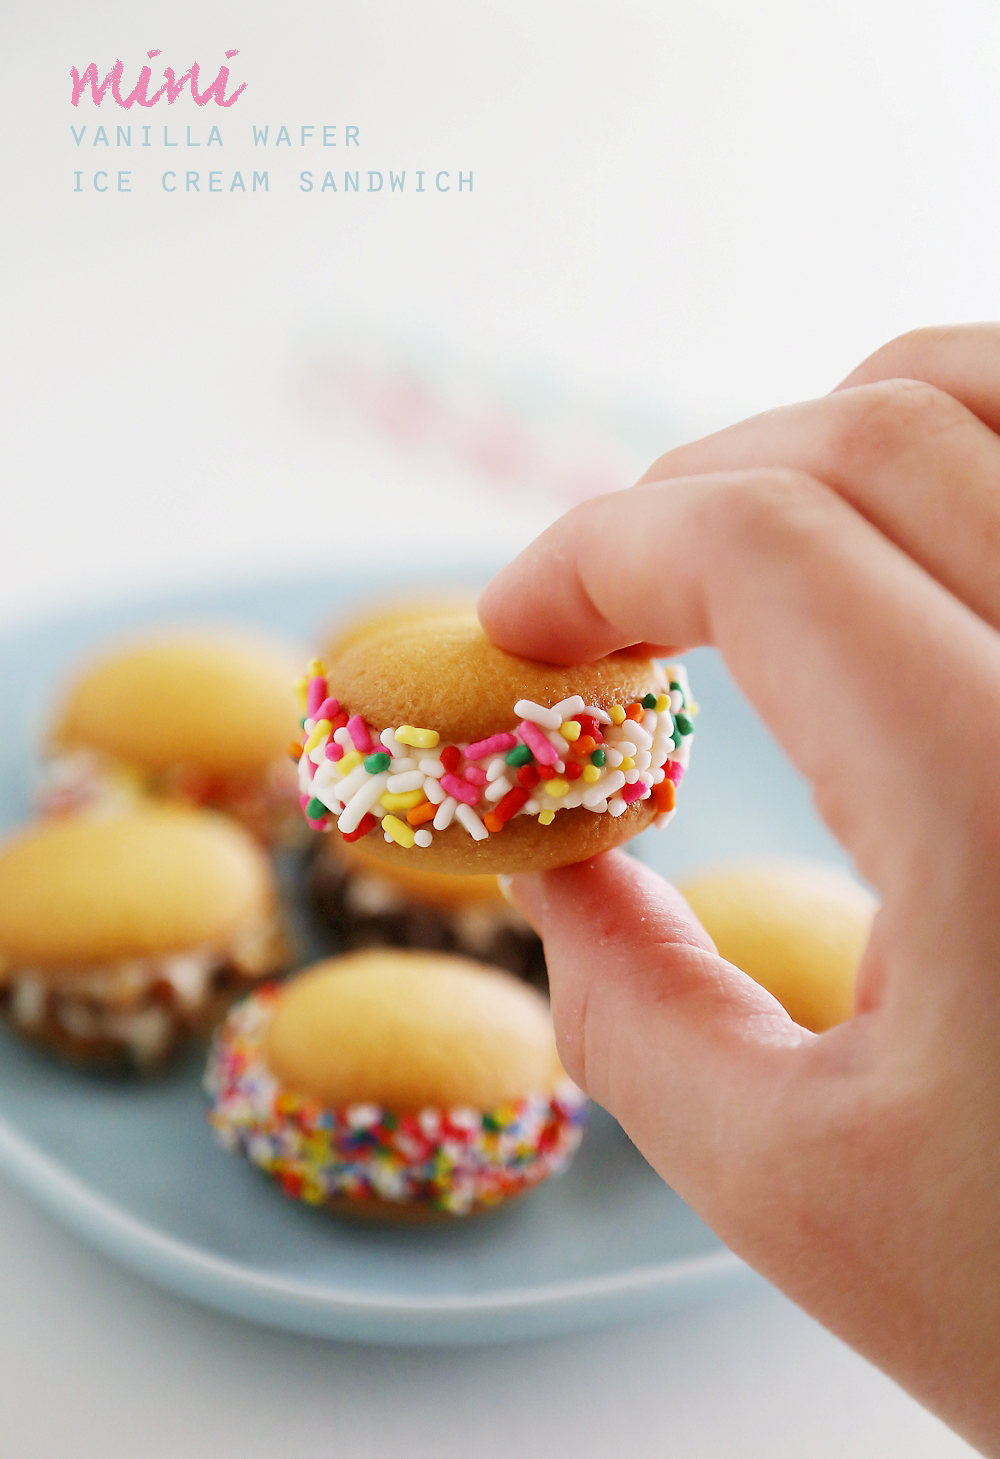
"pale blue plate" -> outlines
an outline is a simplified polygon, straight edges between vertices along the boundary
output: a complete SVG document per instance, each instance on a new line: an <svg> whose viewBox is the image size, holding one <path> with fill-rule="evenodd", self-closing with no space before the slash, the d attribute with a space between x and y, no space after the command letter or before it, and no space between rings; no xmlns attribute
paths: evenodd
<svg viewBox="0 0 1000 1459"><path fill-rule="evenodd" d="M598 1109L575 1165L528 1200L479 1220L443 1228L400 1230L354 1227L289 1201L248 1163L220 1152L205 1125L200 1087L201 1056L193 1054L161 1083L111 1082L68 1072L0 1032L0 1169L46 1209L107 1255L166 1287L244 1318L311 1334L373 1342L412 1343L485 1342L542 1335L662 1310L747 1275L745 1268L656 1176L610 1117ZM732 686L716 656L702 651L688 657L701 711L693 769L683 788L680 814L666 833L649 832L636 844L638 853L669 875L717 858L770 853L795 853L842 859L811 809L807 792ZM8 827L28 816L32 746L59 678L88 646L153 620L208 617L253 623L308 638L369 583L342 580L266 585L82 614L0 638L0 823Z"/></svg>

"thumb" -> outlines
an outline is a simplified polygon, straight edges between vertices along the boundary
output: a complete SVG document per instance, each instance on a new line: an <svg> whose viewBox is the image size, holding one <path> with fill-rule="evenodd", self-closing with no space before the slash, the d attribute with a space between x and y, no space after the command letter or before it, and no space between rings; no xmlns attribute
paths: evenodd
<svg viewBox="0 0 1000 1459"><path fill-rule="evenodd" d="M679 892L634 859L614 851L571 867L513 879L508 893L544 940L559 1054L570 1077L616 1117L653 1167L698 1209L713 1207L712 1189L730 1180L732 1164L765 1134L761 1126L786 1103L779 1092L797 1072L796 1050L816 1037L797 1026L768 992L721 958Z"/></svg>

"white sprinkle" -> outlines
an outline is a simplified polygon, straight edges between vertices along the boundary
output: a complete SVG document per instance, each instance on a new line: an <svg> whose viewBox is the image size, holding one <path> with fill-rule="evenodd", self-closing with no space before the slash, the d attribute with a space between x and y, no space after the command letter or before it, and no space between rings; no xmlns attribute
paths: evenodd
<svg viewBox="0 0 1000 1459"><path fill-rule="evenodd" d="M414 838L415 845L424 848L431 845L433 840L433 834L428 830L423 828L416 831Z"/></svg>
<svg viewBox="0 0 1000 1459"><path fill-rule="evenodd" d="M333 788L334 793L345 805L357 791L371 779L363 764L356 765L345 777L338 777L334 783ZM317 775L321 772L317 771Z"/></svg>
<svg viewBox="0 0 1000 1459"><path fill-rule="evenodd" d="M385 748L395 757L405 756L408 749L396 740L394 727L390 727L382 731L380 737L380 741Z"/></svg>
<svg viewBox="0 0 1000 1459"><path fill-rule="evenodd" d="M564 774L566 768L565 763L562 759L557 759L553 767L553 768L558 776Z"/></svg>
<svg viewBox="0 0 1000 1459"><path fill-rule="evenodd" d="M607 781L589 787L584 791L583 800L584 806L589 809L594 809L602 804L606 807L606 791ZM614 789L619 787L611 787Z"/></svg>
<svg viewBox="0 0 1000 1459"><path fill-rule="evenodd" d="M506 759L502 756L497 756L491 760L486 772L488 782L493 782L500 776L504 775L507 769Z"/></svg>
<svg viewBox="0 0 1000 1459"><path fill-rule="evenodd" d="M550 731L547 737L560 756L566 755L569 751L569 744L559 731Z"/></svg>
<svg viewBox="0 0 1000 1459"><path fill-rule="evenodd" d="M442 803L446 797L444 792L436 778L428 775L423 784L423 789L428 798L433 804L438 805Z"/></svg>
<svg viewBox="0 0 1000 1459"><path fill-rule="evenodd" d="M393 758L390 772L394 775L415 771L418 767L416 760L410 757Z"/></svg>
<svg viewBox="0 0 1000 1459"><path fill-rule="evenodd" d="M389 777L386 771L373 776L366 776L367 782L351 796L338 820L338 830L343 834L348 834L356 829L364 817L378 801L385 789Z"/></svg>
<svg viewBox="0 0 1000 1459"><path fill-rule="evenodd" d="M523 720L527 720L537 724L547 730L558 730L560 725L563 721L560 715L529 700L519 700L514 707L514 712Z"/></svg>
<svg viewBox="0 0 1000 1459"><path fill-rule="evenodd" d="M433 819L432 824L435 830L442 831L450 825L454 817L458 803L454 797L448 796L441 802L438 810Z"/></svg>
<svg viewBox="0 0 1000 1459"><path fill-rule="evenodd" d="M303 725L303 729L307 736L311 734L315 728L316 720L311 717L306 717Z"/></svg>
<svg viewBox="0 0 1000 1459"><path fill-rule="evenodd" d="M347 1123L353 1128L368 1128L378 1123L380 1116L380 1110L375 1104L362 1105L349 1106L345 1112Z"/></svg>
<svg viewBox="0 0 1000 1459"><path fill-rule="evenodd" d="M606 763L609 768L614 769L618 767L622 762L623 756L621 752L612 746L606 745L605 747Z"/></svg>
<svg viewBox="0 0 1000 1459"><path fill-rule="evenodd" d="M334 732L333 737L336 743L340 745L345 751L349 753L355 749L354 745L346 726L342 726Z"/></svg>
<svg viewBox="0 0 1000 1459"><path fill-rule="evenodd" d="M541 808L540 802L536 799L530 798L524 805L518 814L537 815Z"/></svg>
<svg viewBox="0 0 1000 1459"><path fill-rule="evenodd" d="M394 838L392 836L387 830L384 834L384 841L388 844L392 844Z"/></svg>
<svg viewBox="0 0 1000 1459"><path fill-rule="evenodd" d="M608 802L608 812L611 816L616 818L622 815L627 808L625 801L619 796L615 796Z"/></svg>
<svg viewBox="0 0 1000 1459"><path fill-rule="evenodd" d="M616 743L616 747L623 756L635 757L638 747L631 741L625 740L621 740Z"/></svg>
<svg viewBox="0 0 1000 1459"><path fill-rule="evenodd" d="M589 810L599 814L605 813L608 808L608 804L607 799L602 796L598 799L592 801L588 799L589 791L584 797L583 805Z"/></svg>
<svg viewBox="0 0 1000 1459"><path fill-rule="evenodd" d="M440 759L430 756L419 759L419 767L426 776L438 779L445 773L444 766Z"/></svg>
<svg viewBox="0 0 1000 1459"><path fill-rule="evenodd" d="M627 784L635 784L639 779L640 772L634 768L633 769L625 773L625 779Z"/></svg>
<svg viewBox="0 0 1000 1459"><path fill-rule="evenodd" d="M635 758L636 769L640 771L646 771L652 762L652 758L648 750L643 749L639 749Z"/></svg>
<svg viewBox="0 0 1000 1459"><path fill-rule="evenodd" d="M652 737L640 724L634 723L630 726L630 731L631 737L638 749L649 749L652 743Z"/></svg>
<svg viewBox="0 0 1000 1459"><path fill-rule="evenodd" d="M604 796L609 797L623 787L626 782L625 774L619 770L613 770L604 781L599 783L595 789L599 789Z"/></svg>
<svg viewBox="0 0 1000 1459"><path fill-rule="evenodd" d="M683 696L680 690L673 690L670 695L670 712L675 715L680 712L683 706Z"/></svg>
<svg viewBox="0 0 1000 1459"><path fill-rule="evenodd" d="M662 782L665 778L665 772L662 766L660 766L653 770L652 769L650 783L654 786Z"/></svg>
<svg viewBox="0 0 1000 1459"><path fill-rule="evenodd" d="M552 706L552 712L560 717L560 723L574 718L585 710L585 703L582 697L578 695L574 695Z"/></svg>
<svg viewBox="0 0 1000 1459"><path fill-rule="evenodd" d="M502 775L487 786L483 797L490 802L497 802L513 788L512 784L506 776Z"/></svg>
<svg viewBox="0 0 1000 1459"><path fill-rule="evenodd" d="M585 707L584 713L596 719L599 723L607 725L612 723L610 715L604 710L598 707Z"/></svg>
<svg viewBox="0 0 1000 1459"><path fill-rule="evenodd" d="M311 782L306 757L303 755L300 759L297 766L298 782L300 794L309 794L311 790Z"/></svg>
<svg viewBox="0 0 1000 1459"><path fill-rule="evenodd" d="M456 817L474 839L480 841L487 838L489 833L472 807L465 803L457 804Z"/></svg>
<svg viewBox="0 0 1000 1459"><path fill-rule="evenodd" d="M647 769L643 769L639 774L639 778L646 787L652 787L654 782L653 777L653 772Z"/></svg>
<svg viewBox="0 0 1000 1459"><path fill-rule="evenodd" d="M393 773L389 774L386 784L387 791L394 793L405 793L423 788L425 776L421 771L416 769L409 772L397 774Z"/></svg>

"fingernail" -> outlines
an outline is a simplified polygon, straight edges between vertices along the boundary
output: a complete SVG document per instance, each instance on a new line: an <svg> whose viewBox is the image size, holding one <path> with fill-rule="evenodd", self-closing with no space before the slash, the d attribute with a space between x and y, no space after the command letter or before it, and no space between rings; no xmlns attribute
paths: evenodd
<svg viewBox="0 0 1000 1459"><path fill-rule="evenodd" d="M497 878L498 887L503 897L513 906L513 900L510 891L513 879L512 875L499 874Z"/></svg>

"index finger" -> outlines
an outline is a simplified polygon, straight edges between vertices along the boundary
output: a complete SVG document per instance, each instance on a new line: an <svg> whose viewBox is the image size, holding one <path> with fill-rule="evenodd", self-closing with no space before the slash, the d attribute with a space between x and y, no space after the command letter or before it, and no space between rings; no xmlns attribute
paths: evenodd
<svg viewBox="0 0 1000 1459"><path fill-rule="evenodd" d="M1000 696L1000 638L824 484L799 471L754 470L653 483L585 503L566 514L493 579L479 602L480 619L487 634L508 651L560 663L580 663L639 642L718 646L746 695L814 787L819 811L885 896L892 867L906 864L899 841L909 835L914 853L926 838L928 800L937 793L943 765L978 797L973 756L955 757L950 738L955 723L994 725Z"/></svg>

